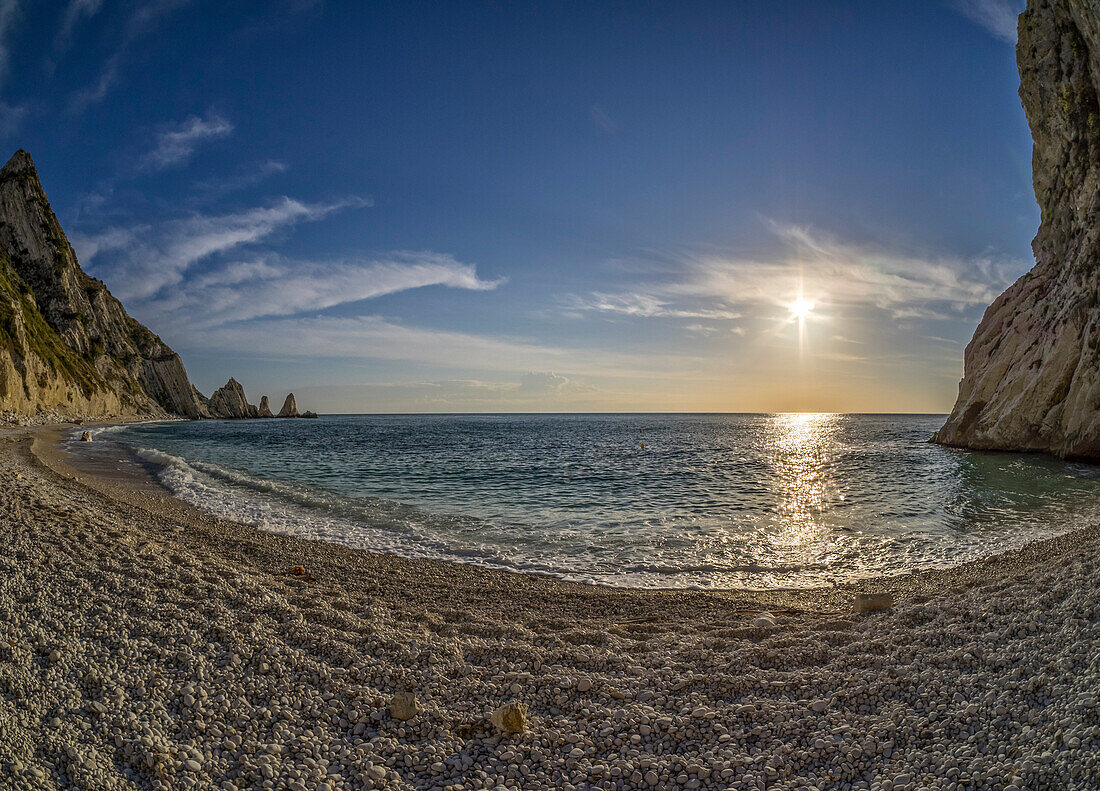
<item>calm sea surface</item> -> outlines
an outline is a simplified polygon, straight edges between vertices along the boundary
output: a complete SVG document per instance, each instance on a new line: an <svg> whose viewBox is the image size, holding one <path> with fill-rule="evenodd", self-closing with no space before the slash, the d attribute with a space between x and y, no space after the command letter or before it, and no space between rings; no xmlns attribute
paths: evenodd
<svg viewBox="0 0 1100 791"><path fill-rule="evenodd" d="M926 443L944 416L818 414L724 415L572 415L324 416L317 420L215 421L141 424L100 430L94 443L69 443L82 452L101 452L113 442L127 446L178 497L206 511L275 531L403 555L455 560L618 586L643 587L803 587L867 576L949 565L1097 521L1100 516L1100 469L1036 456L966 453Z"/></svg>

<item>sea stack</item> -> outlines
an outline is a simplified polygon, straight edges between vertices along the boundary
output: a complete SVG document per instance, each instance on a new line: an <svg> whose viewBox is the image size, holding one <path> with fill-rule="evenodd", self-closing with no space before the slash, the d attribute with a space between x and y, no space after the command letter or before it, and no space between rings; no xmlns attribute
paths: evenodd
<svg viewBox="0 0 1100 791"><path fill-rule="evenodd" d="M259 416L257 407L248 403L242 386L234 378L230 378L226 385L213 393L209 400L209 410L213 417L229 419L240 419L255 418Z"/></svg>
<svg viewBox="0 0 1100 791"><path fill-rule="evenodd" d="M294 394L290 392L287 396L282 407L277 416L279 418L294 418L299 416L296 406Z"/></svg>
<svg viewBox="0 0 1100 791"><path fill-rule="evenodd" d="M259 404L257 417L262 418L273 418L274 416L270 409L268 397L267 395L262 396Z"/></svg>
<svg viewBox="0 0 1100 791"><path fill-rule="evenodd" d="M1100 98L1100 5L1093 0L1030 0L1018 23L1017 59L1021 82L1020 95L1033 135L1033 184L1043 220L1032 245L1036 264L988 308L965 352L964 372L957 401L948 421L933 437L942 444L976 449L1045 452L1071 458L1100 461Z"/></svg>

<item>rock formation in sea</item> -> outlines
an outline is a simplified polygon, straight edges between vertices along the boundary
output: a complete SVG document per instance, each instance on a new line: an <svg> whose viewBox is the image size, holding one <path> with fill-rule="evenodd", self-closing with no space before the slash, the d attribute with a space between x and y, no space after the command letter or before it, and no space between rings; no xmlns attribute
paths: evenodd
<svg viewBox="0 0 1100 791"><path fill-rule="evenodd" d="M242 385L231 377L226 385L214 392L207 403L209 417L217 419L227 419L282 418L318 418L317 414L309 411L298 413L293 393L288 394L277 417L271 413L268 397L262 395L259 407L249 403Z"/></svg>
<svg viewBox="0 0 1100 791"><path fill-rule="evenodd" d="M247 403L243 389L233 378L208 401L191 383L181 360L158 336L130 316L102 282L85 273L52 210L30 155L19 149L0 170L0 412L31 417L42 412L74 417L177 416L192 418L260 416L262 411Z"/></svg>
<svg viewBox="0 0 1100 791"><path fill-rule="evenodd" d="M933 438L942 444L979 449L1047 452L1070 458L1100 460L1100 3L1095 0L1030 0L1020 18L1017 51L1021 98L1033 135L1033 184L1041 212L1041 225L1033 243L1036 265L991 304L966 349L964 375L953 412Z"/></svg>
<svg viewBox="0 0 1100 791"><path fill-rule="evenodd" d="M208 408L212 417L228 419L245 419L259 417L259 412L256 406L248 403L246 397L244 389L232 376L226 385L214 392L209 399Z"/></svg>
<svg viewBox="0 0 1100 791"><path fill-rule="evenodd" d="M294 394L289 392L277 416L279 418L290 418L299 416L296 406Z"/></svg>

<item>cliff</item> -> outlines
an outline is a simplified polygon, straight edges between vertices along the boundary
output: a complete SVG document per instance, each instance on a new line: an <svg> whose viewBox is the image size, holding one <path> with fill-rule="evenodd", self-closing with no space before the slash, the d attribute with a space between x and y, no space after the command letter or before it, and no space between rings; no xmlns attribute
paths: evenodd
<svg viewBox="0 0 1100 791"><path fill-rule="evenodd" d="M938 443L969 448L1048 452L1070 458L1100 460L1100 99L1100 2L1096 0L1030 0L1020 19L1017 58L1020 77L1020 95L1033 135L1033 183L1043 220L1033 243L1036 265L990 305L965 351L964 372L957 402L947 422L933 437Z"/></svg>
<svg viewBox="0 0 1100 791"><path fill-rule="evenodd" d="M44 412L71 417L176 416L191 418L232 418L270 416L270 410L248 405L242 386L232 379L208 401L190 382L180 357L147 328L129 316L103 283L84 273L49 203L30 155L19 149L0 171L0 412L30 417Z"/></svg>
<svg viewBox="0 0 1100 791"><path fill-rule="evenodd" d="M203 401L192 387L179 356L143 325L132 319L102 283L83 272L49 204L30 156L20 149L0 171L0 409L28 415L47 410L73 414L206 417Z"/></svg>

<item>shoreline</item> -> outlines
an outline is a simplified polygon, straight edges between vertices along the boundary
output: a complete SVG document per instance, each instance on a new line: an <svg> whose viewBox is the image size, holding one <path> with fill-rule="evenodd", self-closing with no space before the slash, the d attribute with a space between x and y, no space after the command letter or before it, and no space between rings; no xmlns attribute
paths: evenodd
<svg viewBox="0 0 1100 791"><path fill-rule="evenodd" d="M1027 563L1035 553L1058 552L1057 548L1044 549L1046 543L1073 536L1082 527L1052 536L1029 540L1011 548L956 563L897 574L879 574L831 583L794 587L693 587L657 586L637 587L571 579L553 573L501 567L455 557L443 558L419 557L348 545L327 539L309 538L267 530L212 514L176 497L151 471L156 465L141 460L130 451L126 462L132 469L106 472L86 463L74 464L71 454L61 448L65 432L92 426L106 428L138 422L177 422L166 420L117 420L113 419L76 424L51 424L24 428L35 435L34 450L36 456L63 475L75 477L82 483L113 499L132 499L132 488L164 496L155 500L157 507L189 519L213 520L240 528L300 540L311 546L336 547L354 553L362 552L374 557L448 566L456 565L489 572L556 581L564 584L624 592L720 594L767 597L774 594L819 598L827 594L830 600L839 601L837 612L850 611L856 593L890 592L898 600L907 596L922 596L945 585L972 584L986 575L985 565L1018 562ZM1099 525L1096 541L1100 541Z"/></svg>
<svg viewBox="0 0 1100 791"><path fill-rule="evenodd" d="M431 568L438 577L456 576L485 575L487 585L492 577L499 577L522 586L522 580L538 581L539 589L560 586L577 595L600 592L613 596L638 594L647 598L669 595L740 597L756 597L784 604L794 603L786 600L804 597L815 600L827 594L832 599L837 591L851 586L853 592L880 588L873 579L836 587L763 589L729 589L629 588L565 580L551 575L495 569L474 563L411 557L356 548L320 539L304 538L265 530L212 515L175 497L156 479L124 473L116 476L106 477L74 467L60 446L66 426L43 426L31 430L30 451L34 458L58 476L69 479L112 501L125 503L156 515L178 519L201 529L222 528L239 536L248 535L256 544L263 544L266 538L278 539L304 555L317 555L352 563L356 557L370 558L371 564L407 567L410 572Z"/></svg>
<svg viewBox="0 0 1100 791"><path fill-rule="evenodd" d="M15 788L265 788L494 788L843 788L892 791L986 785L997 788L1089 788L1100 770L1099 668L1090 647L1100 642L1100 528L1093 526L957 567L805 591L712 591L609 588L440 561L402 558L264 531L208 516L166 494L94 478L69 467L54 442L61 427L0 431L0 538L8 548L0 568L0 774L21 779ZM527 707L526 732L505 735L490 722L493 711L512 702ZM856 592L893 592L894 610L858 616L850 611ZM414 693L419 711L408 721L394 718L390 700L399 692Z"/></svg>

